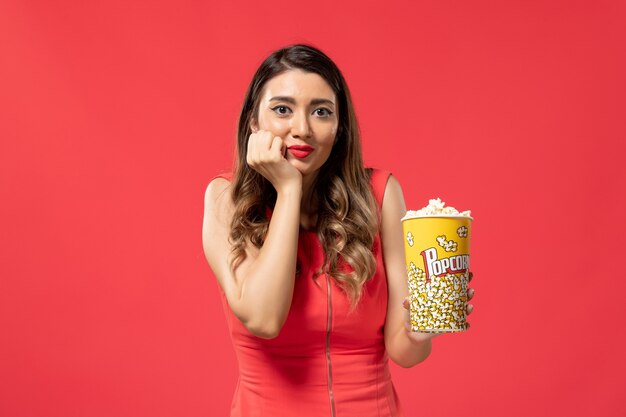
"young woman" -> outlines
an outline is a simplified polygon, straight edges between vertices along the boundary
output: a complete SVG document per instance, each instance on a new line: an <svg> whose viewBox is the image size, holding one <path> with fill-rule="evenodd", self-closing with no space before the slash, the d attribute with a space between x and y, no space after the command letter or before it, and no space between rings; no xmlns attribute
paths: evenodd
<svg viewBox="0 0 626 417"><path fill-rule="evenodd" d="M240 374L232 404L231 416L307 416L357 417L403 415L389 371L388 358L403 367L412 367L428 357L435 334L410 332L408 296L401 218L406 212L401 185L388 171L363 167L359 131L348 87L339 69L323 52L311 46L299 44L276 50L259 66L246 93L238 125L237 158L233 174L217 175L206 188L203 227L203 245L206 258L218 281L224 309L239 365Z"/></svg>

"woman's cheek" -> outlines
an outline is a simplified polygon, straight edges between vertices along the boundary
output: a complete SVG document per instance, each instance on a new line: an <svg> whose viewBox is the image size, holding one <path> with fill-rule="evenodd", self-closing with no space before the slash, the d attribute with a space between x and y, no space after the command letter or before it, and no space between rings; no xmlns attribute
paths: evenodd
<svg viewBox="0 0 626 417"><path fill-rule="evenodd" d="M263 114L260 118L259 125L260 123L260 129L269 131L276 136L284 137L287 132L288 134L289 127L287 121L273 115L269 114Z"/></svg>
<svg viewBox="0 0 626 417"><path fill-rule="evenodd" d="M269 127L271 131L278 135L282 137L284 134L289 128L288 124L285 120L275 119L271 119L269 122Z"/></svg>

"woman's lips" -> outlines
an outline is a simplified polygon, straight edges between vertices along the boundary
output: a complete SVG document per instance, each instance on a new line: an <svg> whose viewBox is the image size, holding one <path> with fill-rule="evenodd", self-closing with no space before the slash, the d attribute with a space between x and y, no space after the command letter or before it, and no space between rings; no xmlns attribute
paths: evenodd
<svg viewBox="0 0 626 417"><path fill-rule="evenodd" d="M311 147L306 145L293 145L288 147L288 151L294 156L301 159L306 157L315 149Z"/></svg>

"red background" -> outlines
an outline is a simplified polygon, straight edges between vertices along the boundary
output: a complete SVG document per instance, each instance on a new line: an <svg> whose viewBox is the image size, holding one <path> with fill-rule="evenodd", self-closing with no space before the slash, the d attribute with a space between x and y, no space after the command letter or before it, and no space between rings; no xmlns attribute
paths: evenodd
<svg viewBox="0 0 626 417"><path fill-rule="evenodd" d="M471 209L475 217L472 247L475 296L471 331L436 338L431 357L410 370L392 365L393 378L408 416L626 416L622 395L626 384L623 244L625 233L625 37L626 6L622 1L473 1L310 2L106 1L0 1L0 416L227 416L238 372L213 276L202 253L201 228L204 189L212 175L231 166L238 112L253 71L270 52L289 43L308 42L323 49L340 66L351 88L362 130L367 165L390 169L402 183L408 208L417 209L435 196L460 209Z"/></svg>

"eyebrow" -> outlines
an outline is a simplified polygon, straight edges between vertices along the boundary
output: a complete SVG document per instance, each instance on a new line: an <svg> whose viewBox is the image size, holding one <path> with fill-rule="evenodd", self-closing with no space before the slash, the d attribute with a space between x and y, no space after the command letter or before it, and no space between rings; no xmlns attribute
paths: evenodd
<svg viewBox="0 0 626 417"><path fill-rule="evenodd" d="M296 100L293 98L289 96L277 96L270 98L269 102L270 101L283 101L288 102L294 104L296 104ZM310 103L311 105L324 104L329 104L333 106L336 104L332 101L328 99L320 98L315 98L317 99L312 99Z"/></svg>

